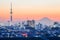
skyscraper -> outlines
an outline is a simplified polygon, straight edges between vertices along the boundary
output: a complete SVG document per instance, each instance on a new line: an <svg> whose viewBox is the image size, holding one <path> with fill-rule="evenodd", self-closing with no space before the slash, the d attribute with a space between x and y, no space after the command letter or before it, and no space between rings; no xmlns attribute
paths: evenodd
<svg viewBox="0 0 60 40"><path fill-rule="evenodd" d="M35 20L27 20L27 25L29 25L31 27L35 27Z"/></svg>

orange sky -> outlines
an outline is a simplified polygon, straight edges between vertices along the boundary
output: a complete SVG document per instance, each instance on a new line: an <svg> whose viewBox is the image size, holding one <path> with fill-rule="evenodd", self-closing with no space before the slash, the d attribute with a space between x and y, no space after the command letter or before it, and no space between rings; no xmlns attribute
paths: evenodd
<svg viewBox="0 0 60 40"><path fill-rule="evenodd" d="M60 18L60 10L59 12L60 9L54 8L50 8L52 9L48 8L43 9L41 8L33 8L23 9L19 8L21 9L15 9L17 10L13 9L13 18L16 19L27 19L28 16L28 19L40 19L44 17L47 17L53 20L58 20L59 22ZM10 13L9 15L10 10L6 8L1 10L0 9L1 13L0 11L0 17L3 19L9 19L10 15Z"/></svg>
<svg viewBox="0 0 60 40"><path fill-rule="evenodd" d="M33 5L35 4L31 5L33 4L27 5L28 4L22 5L17 5L14 1L13 6L13 18L14 20L23 19L23 20L28 19L34 19L38 20L44 17L47 17L53 20L60 21L60 5L50 5L52 4L48 5L43 5L45 4L41 5ZM0 16L1 20L9 20L10 16L9 12L10 14L10 4L9 1L7 5L2 4L4 5L1 4L0 9ZM38 0L36 0L36 1L37 1ZM57 4L57 3L56 2L56 4Z"/></svg>

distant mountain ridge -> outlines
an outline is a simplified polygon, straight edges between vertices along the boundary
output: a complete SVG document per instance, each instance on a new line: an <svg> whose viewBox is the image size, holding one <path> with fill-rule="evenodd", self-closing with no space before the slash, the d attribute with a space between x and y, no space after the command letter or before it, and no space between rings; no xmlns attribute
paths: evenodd
<svg viewBox="0 0 60 40"><path fill-rule="evenodd" d="M52 25L53 25L54 21L46 17L45 17L40 20L39 21L40 23L44 25L49 25L47 26Z"/></svg>

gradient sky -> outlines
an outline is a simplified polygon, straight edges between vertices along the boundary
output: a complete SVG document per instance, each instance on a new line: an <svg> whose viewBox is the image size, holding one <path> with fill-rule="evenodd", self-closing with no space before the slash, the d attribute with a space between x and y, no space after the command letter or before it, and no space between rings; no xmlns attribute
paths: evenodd
<svg viewBox="0 0 60 40"><path fill-rule="evenodd" d="M10 14L10 4L12 1L13 7L13 19L15 20L24 19L22 20L31 19L37 19L35 20L39 19L38 20L44 17L47 17L53 20L59 21L60 19L60 0L0 0L0 21L3 20L9 20L10 16L9 12Z"/></svg>

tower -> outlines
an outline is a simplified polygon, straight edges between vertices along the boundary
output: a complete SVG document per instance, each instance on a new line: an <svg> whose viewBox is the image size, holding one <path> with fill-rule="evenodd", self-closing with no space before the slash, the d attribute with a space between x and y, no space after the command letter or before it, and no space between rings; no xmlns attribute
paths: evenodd
<svg viewBox="0 0 60 40"><path fill-rule="evenodd" d="M10 27L12 24L12 19L13 21L12 15L13 11L12 13L12 1L11 3L10 7L11 5L10 12Z"/></svg>
<svg viewBox="0 0 60 40"><path fill-rule="evenodd" d="M12 23L12 2L11 4L10 15L10 20Z"/></svg>

